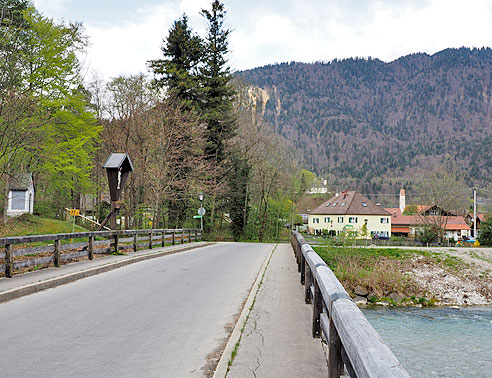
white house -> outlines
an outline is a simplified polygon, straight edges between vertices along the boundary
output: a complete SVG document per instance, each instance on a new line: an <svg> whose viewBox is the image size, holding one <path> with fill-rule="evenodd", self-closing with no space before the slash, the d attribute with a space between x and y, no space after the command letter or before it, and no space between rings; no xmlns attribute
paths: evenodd
<svg viewBox="0 0 492 378"><path fill-rule="evenodd" d="M324 231L331 235L337 235L347 230L358 231L358 238L384 237L391 237L391 214L385 210L378 204L371 201L366 197L360 193L353 191L347 191L335 196L334 196L316 208L309 214L308 231L310 233L318 234ZM365 235L363 235L365 229Z"/></svg>
<svg viewBox="0 0 492 378"><path fill-rule="evenodd" d="M34 187L31 173L20 173L14 175L9 181L8 207L7 212L7 216L18 216L27 213L33 213L34 199Z"/></svg>

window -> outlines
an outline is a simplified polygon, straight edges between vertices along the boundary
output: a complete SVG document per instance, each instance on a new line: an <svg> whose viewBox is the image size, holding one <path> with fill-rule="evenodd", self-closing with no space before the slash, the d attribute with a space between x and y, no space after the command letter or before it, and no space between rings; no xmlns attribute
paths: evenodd
<svg viewBox="0 0 492 378"><path fill-rule="evenodd" d="M344 201L341 205L341 207L345 206L346 204Z"/></svg>
<svg viewBox="0 0 492 378"><path fill-rule="evenodd" d="M339 217L338 218L338 223L343 223L344 221L343 216Z"/></svg>
<svg viewBox="0 0 492 378"><path fill-rule="evenodd" d="M384 224L388 224L389 222L389 218L381 218L381 223Z"/></svg>
<svg viewBox="0 0 492 378"><path fill-rule="evenodd" d="M27 191L17 190L12 190L11 193L12 193L11 202L11 209L14 210L25 210L26 206L25 202L26 192Z"/></svg>
<svg viewBox="0 0 492 378"><path fill-rule="evenodd" d="M334 202L332 206L335 206L339 203L336 202Z"/></svg>
<svg viewBox="0 0 492 378"><path fill-rule="evenodd" d="M324 223L330 223L330 217L324 217Z"/></svg>
<svg viewBox="0 0 492 378"><path fill-rule="evenodd" d="M349 223L358 223L358 221L357 217L349 217Z"/></svg>
<svg viewBox="0 0 492 378"><path fill-rule="evenodd" d="M362 202L362 207L367 207L367 203L366 202Z"/></svg>
<svg viewBox="0 0 492 378"><path fill-rule="evenodd" d="M319 218L313 218L313 223L319 223Z"/></svg>

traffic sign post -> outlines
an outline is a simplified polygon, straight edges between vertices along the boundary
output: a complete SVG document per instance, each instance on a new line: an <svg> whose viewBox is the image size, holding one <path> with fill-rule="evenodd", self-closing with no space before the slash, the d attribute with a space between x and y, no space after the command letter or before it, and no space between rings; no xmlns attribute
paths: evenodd
<svg viewBox="0 0 492 378"><path fill-rule="evenodd" d="M76 216L80 216L80 210L78 209L70 209L69 211L69 215L73 217L72 233L74 233L75 224L75 220ZM72 244L72 239L70 239L71 241Z"/></svg>

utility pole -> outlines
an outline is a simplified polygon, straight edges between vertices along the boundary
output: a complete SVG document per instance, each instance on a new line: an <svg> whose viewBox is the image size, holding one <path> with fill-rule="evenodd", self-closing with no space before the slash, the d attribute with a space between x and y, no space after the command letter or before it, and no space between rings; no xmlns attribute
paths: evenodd
<svg viewBox="0 0 492 378"><path fill-rule="evenodd" d="M476 190L474 187L473 191L474 203L474 232L473 237L474 235L475 240L477 240L477 221L476 204Z"/></svg>

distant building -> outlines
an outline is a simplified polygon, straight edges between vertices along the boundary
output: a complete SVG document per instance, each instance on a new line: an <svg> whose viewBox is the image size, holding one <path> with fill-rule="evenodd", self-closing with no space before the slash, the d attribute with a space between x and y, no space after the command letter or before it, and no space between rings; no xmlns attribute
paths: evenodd
<svg viewBox="0 0 492 378"><path fill-rule="evenodd" d="M27 213L33 214L34 200L34 189L32 177L32 173L17 173L9 181L8 205L7 216L18 216Z"/></svg>
<svg viewBox="0 0 492 378"><path fill-rule="evenodd" d="M376 204L360 193L353 191L346 191L329 199L309 213L308 220L308 232L315 234L326 232L332 235L337 235L345 231L357 231L357 237L362 238L362 230L365 223L367 232L365 238L378 237L391 237L391 214L377 204Z"/></svg>
<svg viewBox="0 0 492 378"><path fill-rule="evenodd" d="M444 238L450 240L458 240L465 236L470 236L471 229L463 216L457 216L456 214L442 210L436 205L416 205L417 214L413 215L403 215L405 207L405 193L403 189L400 192L400 206L397 208L385 208L391 215L391 235L409 238L416 239L419 233L422 232L426 225L432 224L441 225ZM439 221L433 222L431 217L440 217Z"/></svg>

